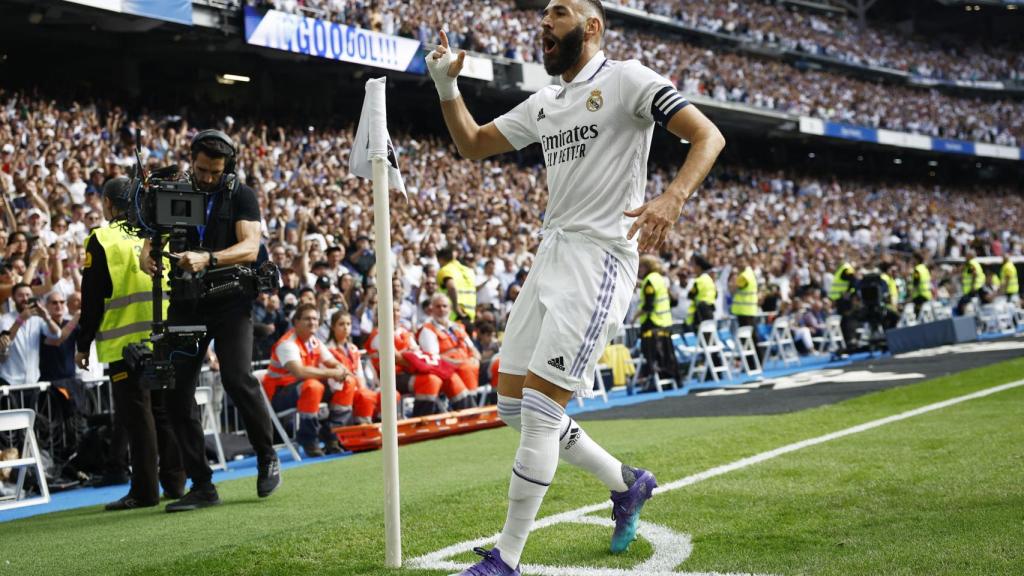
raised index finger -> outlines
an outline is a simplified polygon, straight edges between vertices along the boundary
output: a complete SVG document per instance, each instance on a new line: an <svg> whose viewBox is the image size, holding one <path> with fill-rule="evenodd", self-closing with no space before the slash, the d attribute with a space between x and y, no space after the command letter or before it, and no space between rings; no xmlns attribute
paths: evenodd
<svg viewBox="0 0 1024 576"><path fill-rule="evenodd" d="M447 36L444 30L440 30L441 46L447 49L449 48L449 41Z"/></svg>

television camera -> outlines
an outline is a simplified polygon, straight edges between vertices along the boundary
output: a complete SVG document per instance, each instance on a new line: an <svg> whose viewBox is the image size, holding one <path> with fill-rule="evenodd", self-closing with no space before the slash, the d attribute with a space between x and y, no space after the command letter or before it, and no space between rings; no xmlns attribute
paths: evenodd
<svg viewBox="0 0 1024 576"><path fill-rule="evenodd" d="M118 224L127 232L150 241L150 255L156 266L156 278L164 278L165 258L174 265L178 259L177 254L191 250L206 250L192 244L190 231L206 226L213 203L212 195L195 189L192 180L187 173L179 175L178 165L164 167L147 174L138 151L136 152L137 165L130 185L129 208ZM153 282L153 318L151 336L147 341L125 346L124 357L129 369L137 373L142 386L151 389L168 389L174 386L174 356L199 354L198 344L206 333L206 325L177 325L165 320L163 314L163 282ZM185 305L194 305L207 300L245 296L253 297L260 292L273 290L282 285L277 267L264 258L257 266L237 265L214 268L195 273L184 271L174 266L169 271L170 300ZM238 187L233 175L229 176L228 188Z"/></svg>

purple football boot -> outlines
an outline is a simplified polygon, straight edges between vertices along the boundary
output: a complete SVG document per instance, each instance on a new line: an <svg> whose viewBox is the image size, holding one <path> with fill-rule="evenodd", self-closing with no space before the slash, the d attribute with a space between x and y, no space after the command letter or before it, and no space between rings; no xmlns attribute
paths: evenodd
<svg viewBox="0 0 1024 576"><path fill-rule="evenodd" d="M489 550L479 548L474 548L474 552L484 558L476 564L454 576L522 576L518 568L514 569L508 566L501 558L500 551L496 548Z"/></svg>
<svg viewBox="0 0 1024 576"><path fill-rule="evenodd" d="M623 466L623 476L629 486L625 492L611 492L611 499L613 503L612 516L615 521L615 527L612 537L610 551L615 554L624 552L635 539L639 520L640 513L646 501L653 497L653 490L658 486L655 477L651 472L642 469Z"/></svg>

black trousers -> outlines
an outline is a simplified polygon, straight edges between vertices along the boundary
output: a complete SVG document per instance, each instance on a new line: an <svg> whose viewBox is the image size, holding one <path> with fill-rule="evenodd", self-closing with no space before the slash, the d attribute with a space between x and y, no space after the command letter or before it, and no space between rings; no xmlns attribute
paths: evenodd
<svg viewBox="0 0 1024 576"><path fill-rule="evenodd" d="M177 440L165 407L166 392L144 389L122 361L112 362L109 368L114 401L115 427L121 428L126 434L130 451L132 468L130 495L143 502L152 503L159 501L159 485L171 492L182 492L185 484L185 473Z"/></svg>
<svg viewBox="0 0 1024 576"><path fill-rule="evenodd" d="M175 375L175 389L168 391L168 409L181 450L186 472L194 485L209 482L213 475L206 454L201 415L194 396L206 351L211 341L215 341L222 382L225 390L241 414L249 440L260 463L274 458L272 423L259 390L259 383L251 372L253 329L251 317L251 302L219 301L194 309L172 302L168 317L173 324L206 325L207 332L194 355L190 350L177 355L174 361Z"/></svg>
<svg viewBox="0 0 1024 576"><path fill-rule="evenodd" d="M645 324L640 329L641 349L644 363L641 369L640 378L654 376L674 379L679 378L679 368L671 339L671 334L668 327L657 327L652 324Z"/></svg>

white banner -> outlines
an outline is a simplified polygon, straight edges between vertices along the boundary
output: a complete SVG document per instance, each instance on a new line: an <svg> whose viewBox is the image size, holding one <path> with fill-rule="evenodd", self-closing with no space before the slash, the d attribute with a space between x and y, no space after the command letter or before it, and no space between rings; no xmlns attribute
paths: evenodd
<svg viewBox="0 0 1024 576"><path fill-rule="evenodd" d="M249 44L340 61L362 64L387 69L421 74L425 73L425 65L422 58L417 57L421 43L412 39L384 34L356 27L274 10L269 10L264 14L250 6L245 6L245 29L246 39Z"/></svg>

